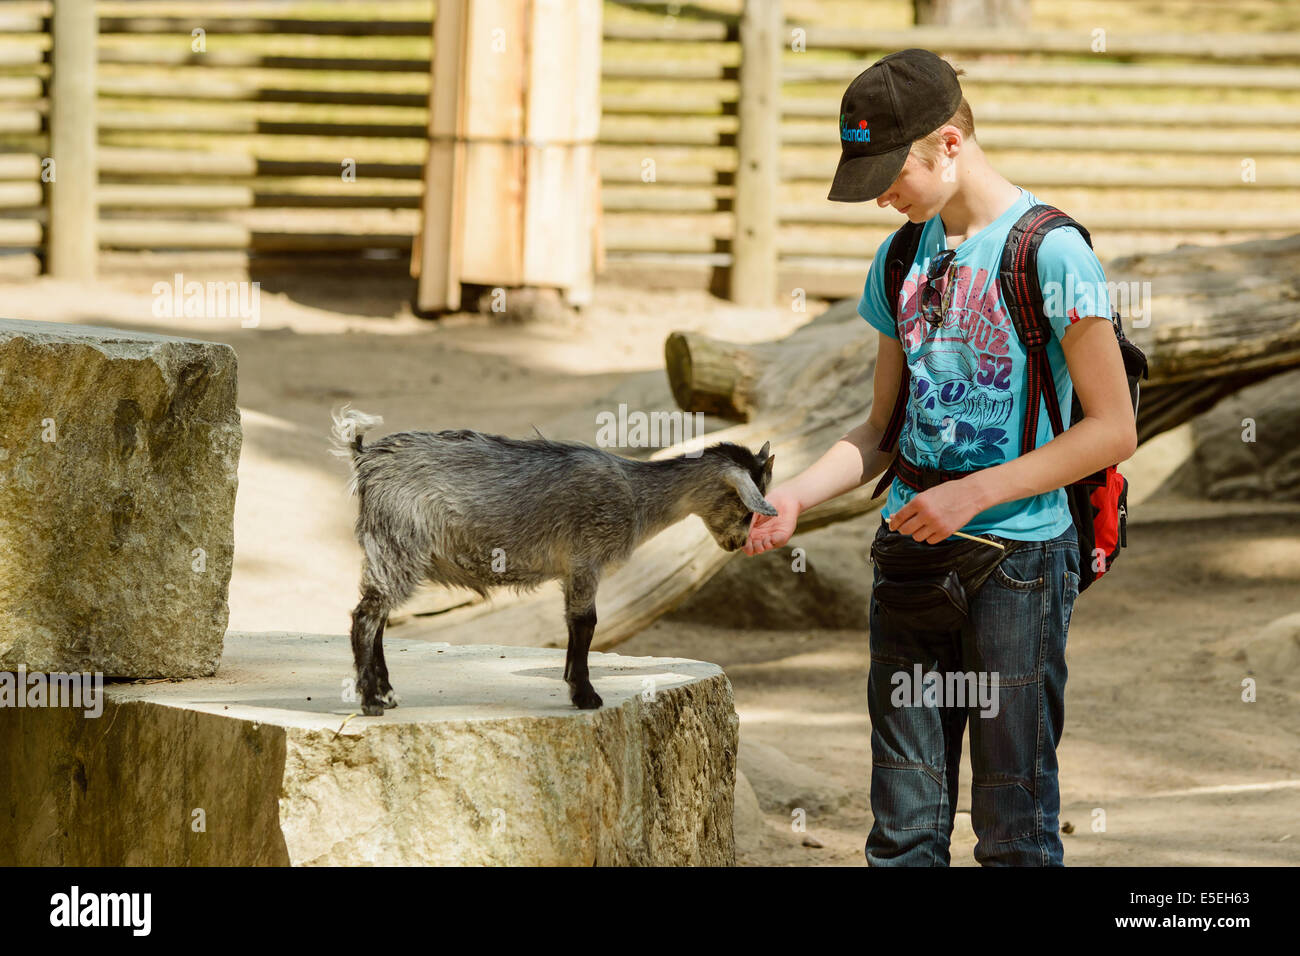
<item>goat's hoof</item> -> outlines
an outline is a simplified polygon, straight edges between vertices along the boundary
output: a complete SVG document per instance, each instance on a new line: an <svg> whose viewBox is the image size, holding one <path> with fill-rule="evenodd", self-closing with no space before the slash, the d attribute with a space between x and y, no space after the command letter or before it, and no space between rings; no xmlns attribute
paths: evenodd
<svg viewBox="0 0 1300 956"><path fill-rule="evenodd" d="M401 699L395 690L390 687L380 698L385 707L394 708L400 705Z"/></svg>
<svg viewBox="0 0 1300 956"><path fill-rule="evenodd" d="M384 704L380 702L367 702L362 705L363 715L368 716L382 716L384 712Z"/></svg>
<svg viewBox="0 0 1300 956"><path fill-rule="evenodd" d="M602 699L591 685L587 685L574 689L571 693L571 701L580 709L599 709L603 704Z"/></svg>

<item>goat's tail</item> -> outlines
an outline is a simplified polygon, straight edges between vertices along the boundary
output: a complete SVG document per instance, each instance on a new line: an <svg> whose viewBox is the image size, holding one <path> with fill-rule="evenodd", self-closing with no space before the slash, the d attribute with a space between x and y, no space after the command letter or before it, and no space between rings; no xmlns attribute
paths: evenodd
<svg viewBox="0 0 1300 956"><path fill-rule="evenodd" d="M331 454L341 457L355 459L363 450L362 437L368 429L382 423L383 418L352 409L349 403L330 413L333 421Z"/></svg>

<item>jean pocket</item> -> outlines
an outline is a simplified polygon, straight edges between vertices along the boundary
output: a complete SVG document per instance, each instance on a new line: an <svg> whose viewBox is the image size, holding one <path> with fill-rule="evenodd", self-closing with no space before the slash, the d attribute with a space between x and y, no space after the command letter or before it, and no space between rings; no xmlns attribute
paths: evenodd
<svg viewBox="0 0 1300 956"><path fill-rule="evenodd" d="M1023 546L1003 560L991 575L990 580L1007 589L1015 591L1031 591L1040 590L1044 585L1043 568L1046 556L1040 542L1035 545Z"/></svg>

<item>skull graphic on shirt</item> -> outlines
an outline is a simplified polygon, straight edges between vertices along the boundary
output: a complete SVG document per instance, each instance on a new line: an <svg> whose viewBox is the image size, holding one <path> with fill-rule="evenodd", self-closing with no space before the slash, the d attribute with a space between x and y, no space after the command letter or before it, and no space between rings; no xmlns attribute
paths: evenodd
<svg viewBox="0 0 1300 956"><path fill-rule="evenodd" d="M900 447L910 460L933 467L954 470L967 470L999 463L1008 459L1010 426L1015 401L1009 389L1009 375L989 374L997 365L981 366L981 354L988 352L969 341L968 334L982 318L997 324L1010 321L993 295L969 303L974 309L948 308L943 326L929 340L919 339L921 355L908 354L912 386L907 412L907 425L900 438ZM914 314L907 339L914 341L929 330L924 320ZM1010 358L985 354L985 359L998 358L1010 372ZM962 276L960 284L969 289L969 277Z"/></svg>

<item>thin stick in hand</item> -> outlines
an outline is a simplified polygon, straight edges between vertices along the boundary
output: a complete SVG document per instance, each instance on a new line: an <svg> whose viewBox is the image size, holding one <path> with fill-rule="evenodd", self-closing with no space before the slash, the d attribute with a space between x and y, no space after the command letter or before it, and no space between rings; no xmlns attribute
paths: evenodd
<svg viewBox="0 0 1300 956"><path fill-rule="evenodd" d="M971 540L980 542L997 547L1002 550L1005 550L1005 546L997 542L986 538L968 534L958 531L952 533L957 536Z"/></svg>

